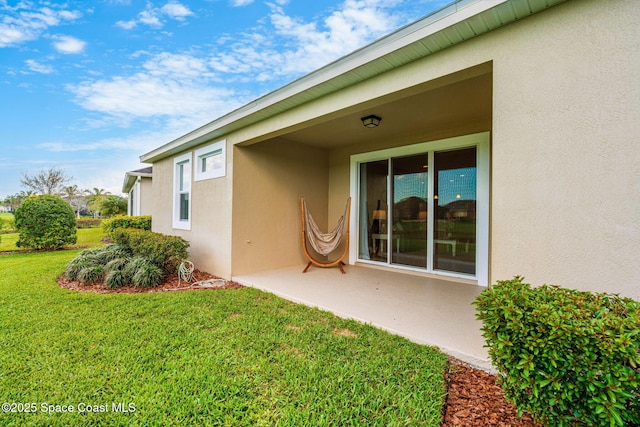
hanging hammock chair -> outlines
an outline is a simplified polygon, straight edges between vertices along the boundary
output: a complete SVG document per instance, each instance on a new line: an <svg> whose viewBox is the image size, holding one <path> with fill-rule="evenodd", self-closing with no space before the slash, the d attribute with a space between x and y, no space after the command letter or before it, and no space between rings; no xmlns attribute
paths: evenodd
<svg viewBox="0 0 640 427"><path fill-rule="evenodd" d="M338 266L343 274L345 274L343 267L344 263L343 260L347 253L349 238L349 226L350 204L351 198L347 199L345 210L334 230L328 233L322 233L307 208L304 198L301 198L302 226L302 243L304 252L309 261L302 273L306 273L310 266L313 264L320 267L329 267ZM345 236L345 242L342 254L335 261L322 262L315 259L310 253L307 244L308 241L314 251L323 256L326 256L337 249L343 240Z"/></svg>

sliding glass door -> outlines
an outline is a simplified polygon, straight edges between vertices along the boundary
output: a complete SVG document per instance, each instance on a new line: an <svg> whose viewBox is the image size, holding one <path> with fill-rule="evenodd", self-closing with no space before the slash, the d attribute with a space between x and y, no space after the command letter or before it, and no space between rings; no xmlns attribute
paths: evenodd
<svg viewBox="0 0 640 427"><path fill-rule="evenodd" d="M361 155L364 159L357 162L357 189L359 198L357 228L358 235L357 246L359 260L464 276L477 276L479 253L486 254L486 249L478 250L479 239L483 248L487 246L488 212L486 208L482 211L482 228L478 228L478 203L488 204L488 150L474 145L448 147L444 144L422 144L413 148L413 153L406 147ZM479 158L482 165L479 175ZM484 199L479 199L478 194L483 194Z"/></svg>
<svg viewBox="0 0 640 427"><path fill-rule="evenodd" d="M436 216L434 222L434 269L475 275L476 251L476 199L477 189L476 148L434 153L435 181L434 190L435 210Z"/></svg>

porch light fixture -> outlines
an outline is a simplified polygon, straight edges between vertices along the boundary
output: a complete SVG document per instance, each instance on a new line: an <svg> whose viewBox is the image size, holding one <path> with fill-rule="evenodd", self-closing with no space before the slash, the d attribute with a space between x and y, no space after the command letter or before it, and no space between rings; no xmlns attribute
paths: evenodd
<svg viewBox="0 0 640 427"><path fill-rule="evenodd" d="M378 127L381 121L381 118L375 115L370 115L368 116L360 118L362 122L365 127L369 128L373 128Z"/></svg>

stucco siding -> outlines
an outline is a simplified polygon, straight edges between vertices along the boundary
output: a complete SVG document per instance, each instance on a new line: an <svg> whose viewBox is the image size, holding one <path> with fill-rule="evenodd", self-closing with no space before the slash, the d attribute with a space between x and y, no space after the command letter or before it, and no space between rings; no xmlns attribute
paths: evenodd
<svg viewBox="0 0 640 427"><path fill-rule="evenodd" d="M152 202L153 198L152 191L152 178L143 177L140 181L140 189L138 197L140 197L140 210L139 214L145 216L152 215Z"/></svg>
<svg viewBox="0 0 640 427"><path fill-rule="evenodd" d="M227 278L231 277L231 194L232 181L231 177L232 165L231 155L227 149L227 175L223 177L191 182L191 230L181 230L173 228L173 157L154 163L153 194L153 230L164 234L181 236L190 243L189 251L196 268Z"/></svg>
<svg viewBox="0 0 640 427"><path fill-rule="evenodd" d="M501 41L500 57L494 60L494 85L492 247L492 278L505 279L517 274L536 284L549 283L592 291L618 292L640 299L640 263L636 262L640 245L640 139L640 72L640 3L625 1L571 1L493 34L496 48Z"/></svg>
<svg viewBox="0 0 640 427"><path fill-rule="evenodd" d="M305 197L319 226L326 229L327 222L328 174L328 155L325 151L280 139L246 147L235 147L234 152L233 243L233 275L240 275L277 268L301 264L305 261L301 245L301 226L300 197Z"/></svg>

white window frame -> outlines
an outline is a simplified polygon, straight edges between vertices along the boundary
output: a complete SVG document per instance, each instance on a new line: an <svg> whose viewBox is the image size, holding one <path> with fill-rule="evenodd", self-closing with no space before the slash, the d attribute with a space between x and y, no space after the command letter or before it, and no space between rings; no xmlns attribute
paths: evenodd
<svg viewBox="0 0 640 427"><path fill-rule="evenodd" d="M194 180L197 181L222 177L226 176L226 140L222 140L195 150L195 157ZM220 167L217 167L210 170L203 170L203 161L209 157L214 156L215 155L221 155L221 163Z"/></svg>
<svg viewBox="0 0 640 427"><path fill-rule="evenodd" d="M173 163L174 167L173 200L173 229L191 230L191 223L192 199L191 195L192 167L192 154L190 151L189 153L176 157ZM189 202L188 207L187 219L180 219L180 198L181 194L187 194ZM183 182L183 184L187 184L188 190L180 190L180 165L187 165L189 168L187 175L188 181Z"/></svg>
<svg viewBox="0 0 640 427"><path fill-rule="evenodd" d="M350 162L350 193L352 200L360 201L360 187L359 176L360 164L368 162L390 158L423 153L429 153L430 159L430 164L433 164L433 153L438 151L471 147L476 147L477 165L477 205L476 209L477 221L476 236L477 240L476 265L476 275L470 275L433 269L430 262L427 268L404 266L388 263L377 262L358 258L359 227L360 209L359 203L355 203L351 210L350 229L349 255L350 263L376 264L400 270L410 270L451 277L476 280L479 286L489 286L489 239L490 165L490 131L474 134L370 152L352 155ZM434 180L430 175L428 184L432 187ZM428 212L434 212L433 206L429 206ZM433 237L431 236L427 244L431 244ZM428 226L433 229L432 220ZM433 204L433 199L428 202ZM434 168L430 168L432 174Z"/></svg>

